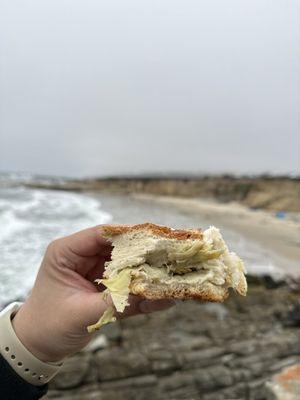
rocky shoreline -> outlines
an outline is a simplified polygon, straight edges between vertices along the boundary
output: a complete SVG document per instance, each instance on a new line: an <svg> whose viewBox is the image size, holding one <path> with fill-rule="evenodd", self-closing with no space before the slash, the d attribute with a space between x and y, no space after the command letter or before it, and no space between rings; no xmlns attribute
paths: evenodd
<svg viewBox="0 0 300 400"><path fill-rule="evenodd" d="M300 362L300 282L295 280L288 282L275 282L269 277L259 278L249 277L249 292L246 299L233 294L224 304L203 303L194 301L179 302L173 309L150 315L142 315L117 322L104 327L90 347L68 360L60 373L51 384L48 399L79 400L117 400L121 399L142 400L191 400L201 399L205 400L244 399L254 400L273 399L266 384L272 376L283 368Z"/></svg>
<svg viewBox="0 0 300 400"><path fill-rule="evenodd" d="M98 191L111 193L126 194L138 193L169 196L190 197L194 197L206 199L214 199L221 202L237 201L244 205L254 209L263 209L275 211L279 211L300 212L300 178L278 177L270 177L266 176L254 177L214 176L202 176L200 177L112 177L104 178L63 180L57 182L53 181L37 180L33 182L27 182L26 186L30 187L62 190L83 191Z"/></svg>
<svg viewBox="0 0 300 400"><path fill-rule="evenodd" d="M123 196L131 201L139 198L150 202L153 209L162 205L167 210L172 208L182 215L201 216L214 225L228 227L251 241L256 240L273 261L275 255L282 269L284 280L276 281L270 276L260 277L248 275L249 292L246 298L233 295L223 304L204 303L192 301L181 302L170 310L150 315L142 315L105 326L88 348L68 360L62 370L50 384L48 399L75 400L149 400L242 400L286 400L274 392L274 385L270 383L273 376L289 366L295 366L300 363L300 308L299 239L300 179L260 177L254 178L214 177L190 178L133 178L129 177L86 180L68 180L60 183L36 182L25 185L35 188L82 191L98 198L105 204L110 205L110 194L138 194L138 196ZM273 216L279 211L286 215ZM300 393L300 375L297 379ZM297 394L291 400L300 399ZM107 202L103 197L104 192L108 198Z"/></svg>

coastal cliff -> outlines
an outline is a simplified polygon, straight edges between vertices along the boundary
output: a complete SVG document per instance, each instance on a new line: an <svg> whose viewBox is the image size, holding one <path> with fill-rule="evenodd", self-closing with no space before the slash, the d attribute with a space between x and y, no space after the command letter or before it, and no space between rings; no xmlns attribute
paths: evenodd
<svg viewBox="0 0 300 400"><path fill-rule="evenodd" d="M300 178L278 177L270 177L266 176L254 177L212 176L203 176L201 177L110 177L87 179L66 180L60 183L42 182L27 183L26 186L43 188L67 190L82 191L98 191L112 193L139 193L168 196L191 197L213 199L223 202L237 201L244 205L254 209L263 209L275 211L279 211L300 212Z"/></svg>

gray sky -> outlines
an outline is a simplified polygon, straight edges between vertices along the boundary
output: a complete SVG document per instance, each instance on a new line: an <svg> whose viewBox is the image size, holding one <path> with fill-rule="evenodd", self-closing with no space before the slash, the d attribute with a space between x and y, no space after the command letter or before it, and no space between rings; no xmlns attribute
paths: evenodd
<svg viewBox="0 0 300 400"><path fill-rule="evenodd" d="M157 0L106 0L0 0L0 170L9 170L61 175L102 175L109 174L171 171L175 172L300 173L300 4L298 0Z"/></svg>

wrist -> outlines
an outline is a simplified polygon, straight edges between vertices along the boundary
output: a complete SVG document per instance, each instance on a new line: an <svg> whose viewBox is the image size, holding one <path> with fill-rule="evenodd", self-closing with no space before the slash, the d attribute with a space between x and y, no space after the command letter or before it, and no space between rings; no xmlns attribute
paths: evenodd
<svg viewBox="0 0 300 400"><path fill-rule="evenodd" d="M47 345L50 342L49 337L51 334L47 329L41 322L39 324L39 319L29 303L24 303L16 313L12 320L12 325L15 332L18 338L27 349L32 354L38 359L42 361L47 363L56 362L60 362L63 357L59 354L49 350Z"/></svg>
<svg viewBox="0 0 300 400"><path fill-rule="evenodd" d="M30 352L19 339L12 325L12 319L14 315L20 307L20 303L12 303L0 312L0 353L13 370L26 381L33 385L40 386L50 381L57 373L63 363L47 363L42 361Z"/></svg>

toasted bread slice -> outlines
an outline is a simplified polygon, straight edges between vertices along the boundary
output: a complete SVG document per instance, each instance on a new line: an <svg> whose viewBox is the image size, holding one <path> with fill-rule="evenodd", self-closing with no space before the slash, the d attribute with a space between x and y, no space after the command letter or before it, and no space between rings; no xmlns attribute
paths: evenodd
<svg viewBox="0 0 300 400"><path fill-rule="evenodd" d="M218 229L211 227L204 231L196 229L177 230L149 223L135 225L105 225L100 227L101 235L110 241L113 247L111 260L105 264L104 279L97 280L108 288L105 292L110 294L115 307L118 312L123 312L128 303L129 293L148 299L197 299L205 301L222 302L228 297L230 288L234 289L238 294L245 296L247 291L247 285L244 266L242 261L236 254L229 251ZM95 325L88 327L89 333L98 329L104 324L114 320L114 312L111 306Z"/></svg>
<svg viewBox="0 0 300 400"><path fill-rule="evenodd" d="M105 278L109 278L114 276L124 269L130 270L131 280L129 288L131 293L150 299L172 298L181 299L198 299L210 301L223 301L228 296L230 287L234 289L241 295L246 295L247 287L243 264L239 257L229 251L219 231L212 227L205 231L195 229L177 230L149 223L129 226L119 225L106 225L101 228L102 234L113 244L112 260L106 264Z"/></svg>

